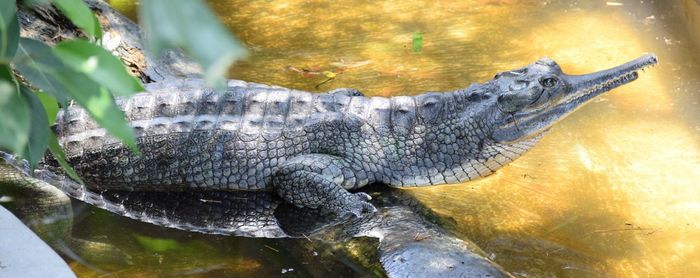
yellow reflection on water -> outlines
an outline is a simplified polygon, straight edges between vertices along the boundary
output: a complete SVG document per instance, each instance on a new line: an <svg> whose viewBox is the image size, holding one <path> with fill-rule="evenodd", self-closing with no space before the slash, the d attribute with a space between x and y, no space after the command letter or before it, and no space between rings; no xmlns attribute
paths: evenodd
<svg viewBox="0 0 700 278"><path fill-rule="evenodd" d="M470 183L410 190L416 197L443 216L454 219L459 233L482 247L492 258L517 275L672 277L700 275L700 225L694 221L700 218L700 115L697 102L700 97L700 64L678 14L669 9L673 4L651 4L646 1L615 1L624 5L606 5L606 1L516 1L501 0L461 1L227 1L209 1L230 28L252 51L248 60L238 63L230 74L234 78L313 91L324 91L340 87L352 87L371 95L392 95L451 90L489 79L497 72L522 66L544 56L554 58L568 73L581 74L614 66L647 52L659 54L661 64L642 75L639 80L600 97L555 126L533 150L490 177ZM412 37L415 32L421 32L424 45L419 53L412 50ZM334 80L321 84L327 78L322 71L338 73Z"/></svg>

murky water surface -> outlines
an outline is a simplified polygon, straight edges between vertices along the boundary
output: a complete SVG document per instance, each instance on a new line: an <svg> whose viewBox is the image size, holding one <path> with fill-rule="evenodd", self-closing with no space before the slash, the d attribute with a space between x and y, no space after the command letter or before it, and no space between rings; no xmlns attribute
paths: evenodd
<svg viewBox="0 0 700 278"><path fill-rule="evenodd" d="M497 262L518 276L539 276L690 277L700 275L700 114L700 59L684 22L700 9L694 1L521 1L499 0L461 1L248 1L225 0L209 2L235 34L250 48L250 58L237 64L230 74L232 78L320 92L339 87L353 87L369 95L387 96L451 90L490 79L496 72L521 67L545 55L557 61L567 73L585 73L614 66L647 52L657 53L661 64L642 75L638 81L604 95L555 126L535 148L521 158L490 177L471 183L410 190L416 197L443 216L455 221L458 234L478 244ZM88 235L106 237L127 249L141 250L133 233L178 241L173 249L140 251L149 259L136 261L134 265L120 267L122 274L167 275L174 273L209 276L218 274L276 276L290 267L295 269L283 275L320 275L337 272L362 276L373 273L321 247L306 247L305 241L229 238L170 231L92 211L75 228ZM73 262L78 273L100 275L94 271ZM413 40L419 31L423 46L415 52ZM131 2L113 1L128 13ZM314 250L324 254L319 257L309 256Z"/></svg>

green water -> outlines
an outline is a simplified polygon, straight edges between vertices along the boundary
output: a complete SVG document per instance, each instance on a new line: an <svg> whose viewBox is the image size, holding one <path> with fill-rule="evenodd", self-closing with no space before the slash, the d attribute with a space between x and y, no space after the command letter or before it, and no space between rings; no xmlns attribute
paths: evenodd
<svg viewBox="0 0 700 278"><path fill-rule="evenodd" d="M231 69L231 78L320 92L339 87L353 87L369 95L387 96L457 89L490 79L496 72L523 66L543 56L552 57L569 73L584 73L616 65L650 51L660 56L660 65L642 75L638 81L599 98L554 127L534 149L493 176L466 184L410 190L416 197L444 217L456 223L455 233L480 245L491 258L518 276L596 277L690 277L700 275L700 174L700 60L691 33L700 29L687 28L687 22L697 22L700 9L694 1L526 1L502 0L461 1L209 1L220 17L249 48L251 56ZM87 209L76 218L76 235L114 244L134 257L133 264L104 264L91 268L72 261L71 266L82 276L110 276L252 276L263 277L292 276L372 276L377 270L357 261L351 254L362 254L353 243L343 244L344 252L331 245L300 240L265 240L203 235L170 230L121 218L93 209ZM111 1L133 16L133 1ZM419 31L422 44L417 50L413 39ZM155 244L145 238L166 240Z"/></svg>

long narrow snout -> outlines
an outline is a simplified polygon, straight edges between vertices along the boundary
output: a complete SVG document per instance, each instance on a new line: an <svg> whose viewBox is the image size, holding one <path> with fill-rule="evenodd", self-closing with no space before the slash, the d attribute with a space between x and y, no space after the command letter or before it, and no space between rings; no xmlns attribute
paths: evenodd
<svg viewBox="0 0 700 278"><path fill-rule="evenodd" d="M616 67L594 73L582 75L566 75L565 78L571 88L565 97L567 101L576 98L584 97L589 99L597 95L635 80L638 78L638 70L657 64L658 60L656 56L652 54L646 54L636 59Z"/></svg>

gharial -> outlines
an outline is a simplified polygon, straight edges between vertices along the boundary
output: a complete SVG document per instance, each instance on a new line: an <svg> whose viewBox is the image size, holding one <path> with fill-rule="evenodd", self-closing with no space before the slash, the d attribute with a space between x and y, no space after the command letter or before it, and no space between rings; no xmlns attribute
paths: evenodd
<svg viewBox="0 0 700 278"><path fill-rule="evenodd" d="M117 101L136 133L141 155L135 154L91 120L81 107L71 106L59 112L54 129L70 163L91 190L177 191L182 190L275 191L286 201L300 207L320 208L329 212L359 215L374 211L367 194L349 192L371 183L383 183L393 187L406 187L458 183L489 175L530 149L552 125L600 94L637 79L639 70L657 63L656 55L648 54L617 67L585 75L566 75L553 60L545 58L519 69L498 73L493 80L452 92L390 97L367 97L354 89L340 89L318 94L240 81L229 81L226 91L216 92L197 80L187 79L174 85L150 84L145 92ZM58 187L67 192L77 190L77 183L65 178ZM44 165L56 169L56 160L47 155ZM85 201L95 204L103 203L97 194Z"/></svg>

